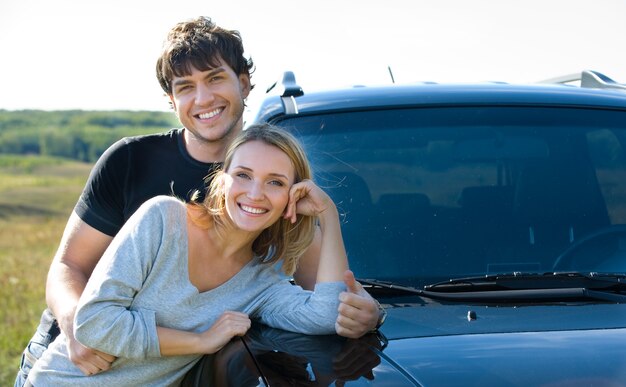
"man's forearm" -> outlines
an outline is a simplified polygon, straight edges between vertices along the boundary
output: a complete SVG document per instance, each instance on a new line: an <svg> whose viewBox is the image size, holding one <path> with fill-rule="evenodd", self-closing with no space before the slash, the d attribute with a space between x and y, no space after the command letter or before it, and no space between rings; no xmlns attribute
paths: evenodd
<svg viewBox="0 0 626 387"><path fill-rule="evenodd" d="M73 321L76 307L87 282L88 278L78 269L63 263L54 261L49 270L46 286L46 300L48 306L57 320L60 328L66 334L73 338Z"/></svg>

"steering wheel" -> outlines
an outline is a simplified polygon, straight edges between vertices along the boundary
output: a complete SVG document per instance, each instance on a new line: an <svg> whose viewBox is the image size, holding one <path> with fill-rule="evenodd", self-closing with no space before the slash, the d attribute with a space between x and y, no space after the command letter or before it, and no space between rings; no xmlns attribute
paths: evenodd
<svg viewBox="0 0 626 387"><path fill-rule="evenodd" d="M592 242L604 236L615 235L622 235L626 237L626 224L616 224L601 228L587 235L581 239L576 241L570 245L557 257L552 270L555 272L566 270L575 255L574 253L578 251L583 247L588 245Z"/></svg>

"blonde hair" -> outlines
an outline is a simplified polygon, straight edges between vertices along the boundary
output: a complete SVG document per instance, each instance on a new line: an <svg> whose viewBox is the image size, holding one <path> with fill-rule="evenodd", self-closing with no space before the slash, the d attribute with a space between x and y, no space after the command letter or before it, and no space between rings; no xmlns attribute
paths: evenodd
<svg viewBox="0 0 626 387"><path fill-rule="evenodd" d="M225 212L225 198L224 185L222 181L231 164L234 153L243 144L253 141L259 141L277 148L286 154L291 161L295 172L294 184L306 179L311 179L312 174L309 162L302 147L296 138L284 130L269 124L257 124L249 127L243 131L236 137L227 150L223 167L213 175L206 197L202 203L192 203L195 207L201 209L200 214L191 211L192 221L202 227L208 228L212 224L216 224L218 232L224 227L226 221ZM289 275L294 274L299 259L310 245L314 237L316 218L311 216L298 215L296 223L292 224L290 220L280 217L274 224L262 231L253 244L253 252L260 257L264 257L263 263L272 263L282 260L282 271Z"/></svg>

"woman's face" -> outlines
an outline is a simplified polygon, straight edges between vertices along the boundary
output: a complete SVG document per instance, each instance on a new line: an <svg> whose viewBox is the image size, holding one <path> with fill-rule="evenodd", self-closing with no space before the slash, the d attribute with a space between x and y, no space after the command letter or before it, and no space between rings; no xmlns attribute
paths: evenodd
<svg viewBox="0 0 626 387"><path fill-rule="evenodd" d="M289 199L289 191L294 182L295 176L294 166L288 156L278 148L260 141L250 141L239 146L234 153L230 166L224 175L225 183L226 212L235 225L240 229L252 232L259 232L270 226L280 218L284 212Z"/></svg>

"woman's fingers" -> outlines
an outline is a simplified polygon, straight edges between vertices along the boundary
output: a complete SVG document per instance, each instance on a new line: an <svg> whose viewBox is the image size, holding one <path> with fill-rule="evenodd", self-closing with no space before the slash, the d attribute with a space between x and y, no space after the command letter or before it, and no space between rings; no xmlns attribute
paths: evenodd
<svg viewBox="0 0 626 387"><path fill-rule="evenodd" d="M205 353L215 353L225 345L235 336L242 336L251 328L251 321L246 313L228 311L222 314L209 330L203 334L206 340L207 347Z"/></svg>
<svg viewBox="0 0 626 387"><path fill-rule="evenodd" d="M298 203L301 199L307 195L306 185L310 180L304 180L304 181L294 184L291 188L289 192L289 200L287 206L287 210L285 214L285 218L291 221L291 223L295 223L297 219L298 207Z"/></svg>

